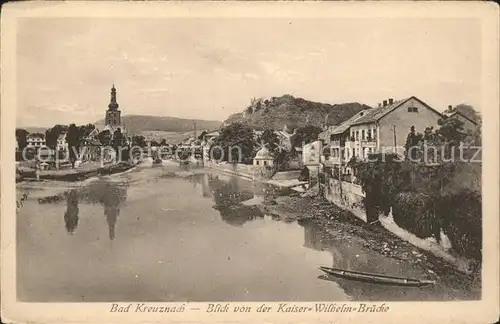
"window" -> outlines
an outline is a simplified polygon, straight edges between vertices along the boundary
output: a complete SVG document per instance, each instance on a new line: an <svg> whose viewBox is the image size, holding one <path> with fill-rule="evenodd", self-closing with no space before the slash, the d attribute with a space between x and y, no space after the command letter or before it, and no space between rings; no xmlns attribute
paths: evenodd
<svg viewBox="0 0 500 324"><path fill-rule="evenodd" d="M267 161L263 161L264 166L267 166Z"/></svg>
<svg viewBox="0 0 500 324"><path fill-rule="evenodd" d="M418 108L416 107L408 107L408 112L418 112Z"/></svg>
<svg viewBox="0 0 500 324"><path fill-rule="evenodd" d="M335 140L335 136L333 135L330 136L330 141L334 141Z"/></svg>
<svg viewBox="0 0 500 324"><path fill-rule="evenodd" d="M365 130L362 130L362 140L365 140Z"/></svg>
<svg viewBox="0 0 500 324"><path fill-rule="evenodd" d="M352 148L352 156L354 157L356 153L355 152L355 148Z"/></svg>

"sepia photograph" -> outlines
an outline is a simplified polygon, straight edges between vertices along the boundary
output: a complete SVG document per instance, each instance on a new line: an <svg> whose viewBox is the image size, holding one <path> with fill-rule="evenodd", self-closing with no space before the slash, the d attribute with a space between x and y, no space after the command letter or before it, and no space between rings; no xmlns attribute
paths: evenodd
<svg viewBox="0 0 500 324"><path fill-rule="evenodd" d="M498 169L485 175L485 167L498 167L498 82L498 56L498 41L486 44L485 17L498 15L498 7L477 5L453 15L384 14L352 14L327 15L332 9L301 13L303 7L274 4L162 4L166 14L157 14L159 7L96 3L92 6L6 6L2 13L2 32L8 23L16 28L2 37L2 86L2 121L2 265L9 254L13 259L8 271L2 266L2 304L6 295L5 281L9 280L11 303L92 305L99 302L104 315L139 313L186 313L196 317L212 313L272 312L316 316L335 313L390 313L396 302L486 302L487 293L498 294L498 209L484 197L486 181L491 185L490 198L498 194ZM133 15L142 7L145 13Z"/></svg>

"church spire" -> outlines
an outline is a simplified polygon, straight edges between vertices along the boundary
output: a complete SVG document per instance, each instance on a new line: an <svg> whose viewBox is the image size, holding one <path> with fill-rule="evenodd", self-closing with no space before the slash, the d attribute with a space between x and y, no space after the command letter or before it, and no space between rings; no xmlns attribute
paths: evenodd
<svg viewBox="0 0 500 324"><path fill-rule="evenodd" d="M117 110L119 106L116 100L116 89L114 83L111 89L111 97L110 104L108 106L110 110Z"/></svg>

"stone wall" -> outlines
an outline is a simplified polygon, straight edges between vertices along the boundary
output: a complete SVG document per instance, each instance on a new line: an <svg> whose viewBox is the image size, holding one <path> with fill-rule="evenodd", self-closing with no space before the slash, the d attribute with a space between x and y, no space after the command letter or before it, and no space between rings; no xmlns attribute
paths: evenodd
<svg viewBox="0 0 500 324"><path fill-rule="evenodd" d="M437 243L434 239L423 239L419 238L398 226L393 220L392 211L388 216L380 215L379 219L382 226L393 234L417 247L428 251L438 257L447 261L455 266L460 272L468 273L472 261L462 257L458 256L450 250L451 246L448 237L441 231L441 242ZM326 187L323 192L326 199L345 210L349 211L364 222L368 221L366 215L363 202L365 195L362 190L361 186L351 183L330 178L326 180Z"/></svg>
<svg viewBox="0 0 500 324"><path fill-rule="evenodd" d="M247 165L239 164L231 164L224 162L219 163L213 162L207 162L206 161L205 166L216 170L222 172L235 175L238 176L252 180L253 177L252 174L251 166Z"/></svg>
<svg viewBox="0 0 500 324"><path fill-rule="evenodd" d="M272 179L275 180L286 180L297 179L300 177L301 171L302 170L298 170L296 171L283 171L277 172L273 175Z"/></svg>
<svg viewBox="0 0 500 324"><path fill-rule="evenodd" d="M361 186L352 183L330 178L327 181L325 190L323 190L325 198L329 201L340 207L353 213L357 217L366 222L367 220L366 214L364 209L363 200L365 195L362 191Z"/></svg>
<svg viewBox="0 0 500 324"><path fill-rule="evenodd" d="M257 166L241 164L232 164L223 162L219 163L213 162L206 162L204 166L226 173L231 174L252 180L258 181L271 179L276 172L274 168L271 168L263 166Z"/></svg>

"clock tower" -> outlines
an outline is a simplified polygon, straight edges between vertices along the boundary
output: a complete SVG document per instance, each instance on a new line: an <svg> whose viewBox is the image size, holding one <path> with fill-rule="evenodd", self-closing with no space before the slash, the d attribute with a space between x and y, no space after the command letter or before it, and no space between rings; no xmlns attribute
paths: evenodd
<svg viewBox="0 0 500 324"><path fill-rule="evenodd" d="M119 108L119 104L117 103L116 96L116 89L114 85L114 83L111 89L111 99L106 112L105 122L105 126L110 126L113 128L118 127L116 126L121 126L121 111L117 108Z"/></svg>

